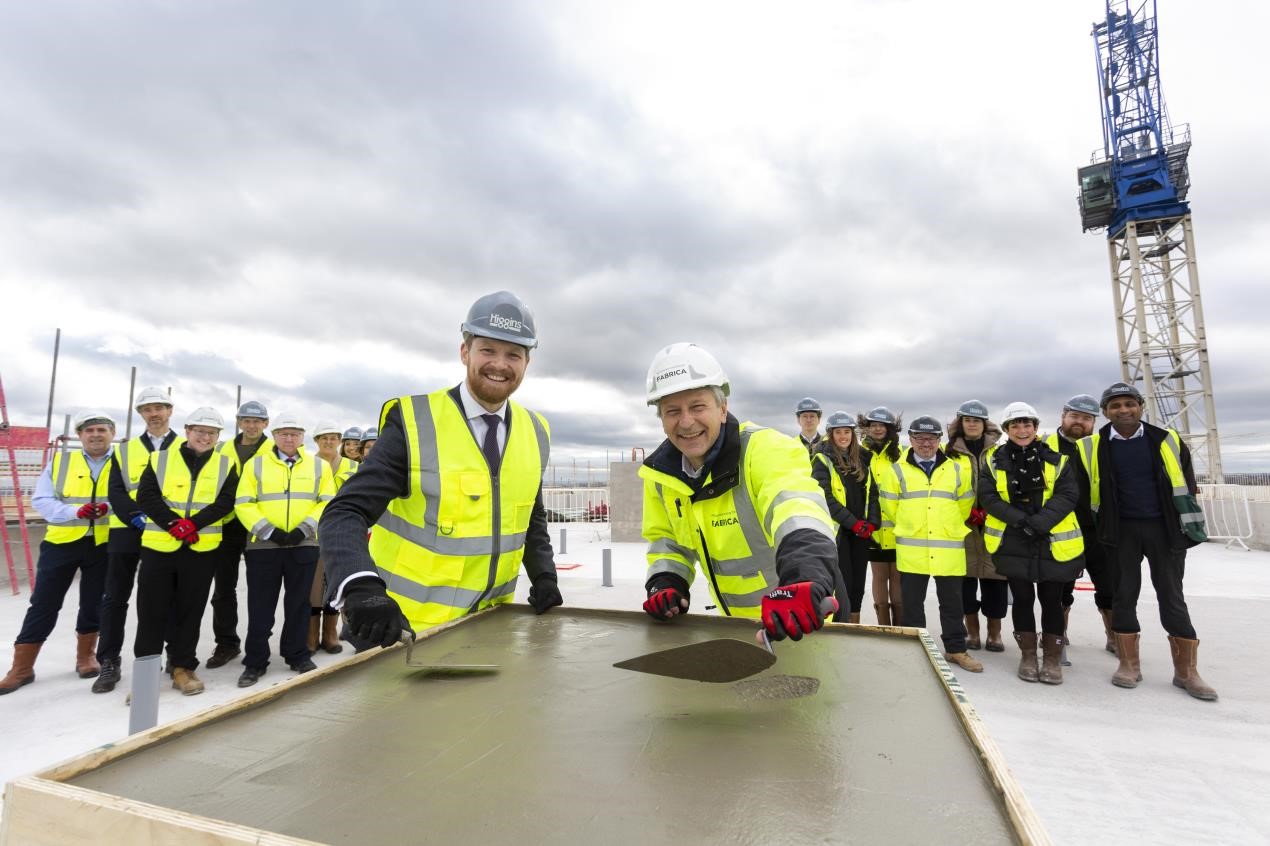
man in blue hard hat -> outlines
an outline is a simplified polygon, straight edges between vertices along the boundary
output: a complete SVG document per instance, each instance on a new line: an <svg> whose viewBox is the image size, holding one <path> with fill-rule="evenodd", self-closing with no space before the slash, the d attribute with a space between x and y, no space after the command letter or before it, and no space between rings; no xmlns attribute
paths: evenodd
<svg viewBox="0 0 1270 846"><path fill-rule="evenodd" d="M797 403L794 413L800 429L799 440L810 454L817 444L821 443L822 437L818 430L822 414L822 408L818 401L811 397L805 397Z"/></svg>

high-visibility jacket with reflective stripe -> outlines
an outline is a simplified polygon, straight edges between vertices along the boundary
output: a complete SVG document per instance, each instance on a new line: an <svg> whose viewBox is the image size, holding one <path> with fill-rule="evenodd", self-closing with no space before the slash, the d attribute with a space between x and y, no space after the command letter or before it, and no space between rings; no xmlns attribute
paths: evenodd
<svg viewBox="0 0 1270 846"><path fill-rule="evenodd" d="M1172 429L1166 429L1165 439L1161 442L1159 453L1171 491L1171 500L1178 515L1183 533L1193 541L1202 542L1207 540L1205 518L1196 496L1191 492L1181 465L1181 442L1178 433ZM1101 496L1099 463L1097 457L1101 435L1096 432L1078 441L1078 446L1082 463L1090 480L1091 507L1096 516L1099 509Z"/></svg>
<svg viewBox="0 0 1270 846"><path fill-rule="evenodd" d="M1056 561L1070 561L1082 555L1084 550L1083 536L1073 508L1052 528L1049 535L1051 554ZM1058 457L1058 462L1043 461L1044 490L1042 496L1042 507L1053 497L1055 483L1067 465L1068 457L1061 454L1055 447L1054 452ZM994 553L999 549L1007 527L1005 522L989 513L984 524L984 535L985 545L989 553ZM995 459L1000 448L993 445L983 459L992 467L997 494L1006 502L1010 502L1009 481L1005 469L999 467Z"/></svg>
<svg viewBox="0 0 1270 846"><path fill-rule="evenodd" d="M894 523L897 564L899 571L939 576L964 575L966 570L964 537L970 531L966 523L975 499L974 480L970 462L963 456L950 456L936 467L929 479L921 468L908 463L910 448L904 448L898 461L891 463L881 475L878 488L882 515Z"/></svg>
<svg viewBox="0 0 1270 846"><path fill-rule="evenodd" d="M797 529L814 529L833 539L836 535L820 486L809 473L807 452L799 441L746 421L740 427L739 483L718 496L693 500L693 490L681 479L643 464L638 471L644 482L643 535L648 542L648 578L663 572L678 575L691 586L699 561L717 605L725 615L759 618L762 596L779 585L774 552L785 537ZM703 489L713 481L708 474Z"/></svg>
<svg viewBox="0 0 1270 846"><path fill-rule="evenodd" d="M344 456L338 456L335 464L332 469L336 493L343 485L358 469L358 463Z"/></svg>
<svg viewBox="0 0 1270 846"><path fill-rule="evenodd" d="M288 531L298 528L305 532L306 538L299 546L316 546L318 523L325 506L335 495L334 479L329 463L314 456L307 455L303 447L298 448L296 461L291 465L279 457L271 444L268 451L261 450L245 464L238 485L234 511L240 523L250 532L248 550L272 545L258 537L270 527L275 531Z"/></svg>
<svg viewBox="0 0 1270 846"><path fill-rule="evenodd" d="M882 509L880 516L881 524L871 537L880 549L889 550L896 548L895 533L893 518ZM879 452L870 452L870 471L871 483L877 490L881 491L881 480L890 472L891 460L887 458L884 450Z"/></svg>
<svg viewBox="0 0 1270 846"><path fill-rule="evenodd" d="M240 480L244 469L239 459L237 450L235 446L235 438L220 443L215 449L217 453L228 457L239 474ZM263 440L253 457L272 451L275 444L272 439L267 436L263 436Z"/></svg>
<svg viewBox="0 0 1270 846"><path fill-rule="evenodd" d="M832 496L839 505L845 508L847 504L846 499L846 489L841 474L829 456L821 451L812 455L812 461L818 460L828 469ZM873 483L872 472L867 472L864 479L864 502L867 511ZM868 513L857 515L859 519L866 519ZM833 520L834 524L837 525L837 521ZM846 527L849 531L851 526Z"/></svg>
<svg viewBox="0 0 1270 846"><path fill-rule="evenodd" d="M113 457L120 469L121 476L130 498L135 501L139 481L152 453L141 440L147 435L143 434L129 440L115 445ZM113 510L109 516L109 528L124 528L125 524ZM182 437L176 436L169 445L162 449L177 449L186 440Z"/></svg>
<svg viewBox="0 0 1270 846"><path fill-rule="evenodd" d="M227 457L213 453L200 469L196 478L192 478L188 467L179 449L170 449L149 454L149 462L154 471L157 483L167 505L181 517L188 518L214 503L233 466ZM177 551L183 543L170 535L166 527L160 526L148 517L141 538L142 546L161 552ZM224 519L198 530L198 541L188 547L195 552L206 552L219 547L222 536Z"/></svg>
<svg viewBox="0 0 1270 846"><path fill-rule="evenodd" d="M380 415L381 430L392 407L399 407L409 455L409 493L392 501L371 532L369 550L387 587L416 632L513 599L531 516L549 458L549 428L544 417L515 403L507 402L508 433L497 475L493 474L456 398L446 389L425 395L399 397L386 403Z"/></svg>
<svg viewBox="0 0 1270 846"><path fill-rule="evenodd" d="M92 479L92 470L81 450L55 452L52 459L51 477L55 496L64 503L72 505L108 503L109 460L101 469L96 480ZM62 544L74 542L86 536L91 528L96 546L107 542L109 531L108 521L104 518L93 520L75 518L69 522L49 524L44 539L51 543Z"/></svg>

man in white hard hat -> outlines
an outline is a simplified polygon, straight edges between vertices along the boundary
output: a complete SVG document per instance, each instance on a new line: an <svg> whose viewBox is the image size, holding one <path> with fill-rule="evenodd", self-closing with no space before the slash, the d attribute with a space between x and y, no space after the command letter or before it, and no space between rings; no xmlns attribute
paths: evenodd
<svg viewBox="0 0 1270 846"><path fill-rule="evenodd" d="M310 618L307 645L312 654L320 648L327 653L334 654L341 652L343 648L339 641L338 623L339 613L326 603L325 578L323 565L319 558L310 593ZM312 433L317 449L316 457L327 463L331 468L336 493L358 468L358 462L340 454L342 442L341 431L334 423L324 422L317 425Z"/></svg>
<svg viewBox="0 0 1270 846"><path fill-rule="evenodd" d="M644 481L643 534L648 543L645 611L657 620L667 621L688 611L697 566L703 572L716 605L724 615L760 619L770 640L795 639L818 630L839 606L833 595L839 584L835 531L823 493L811 475L807 453L798 441L773 430L740 421L727 410L731 383L718 361L705 349L693 343L675 343L656 353L647 375L647 403L655 408L667 438L638 469Z"/></svg>
<svg viewBox="0 0 1270 846"><path fill-rule="evenodd" d="M216 645L207 662L208 668L215 669L225 664L241 653L241 641L237 632L238 616L237 590L242 562L247 543L247 532L235 514L231 514L224 527L224 539L220 549L211 602L214 634ZM249 400L241 404L237 412L237 425L240 431L235 437L220 444L217 450L232 461L240 478L245 464L260 451L272 447L272 441L264 434L270 418L264 403L254 400Z"/></svg>
<svg viewBox="0 0 1270 846"><path fill-rule="evenodd" d="M125 626L141 553L141 540L146 518L135 498L139 481L152 453L168 449L182 441L170 427L173 406L167 391L159 386L144 387L135 398L134 407L145 423L145 431L127 441L116 445L110 467L109 495L112 514L109 518L108 564L100 618L101 632L95 653L101 669L92 686L92 693L104 693L113 690L121 678L121 655L125 634Z"/></svg>
<svg viewBox="0 0 1270 846"><path fill-rule="evenodd" d="M306 453L303 446L305 428L295 415L279 414L272 423L273 448L258 454L244 465L236 502L236 514L251 535L247 545L248 626L242 672L237 685L242 688L256 683L266 669L270 658L269 639L272 634L281 590L284 620L279 642L279 654L294 672L305 673L316 669L305 638L310 616L309 596L319 555L317 529L322 512L336 492L330 464Z"/></svg>
<svg viewBox="0 0 1270 846"><path fill-rule="evenodd" d="M541 495L542 475L549 458L549 431L544 417L509 400L522 381L538 341L532 312L518 296L503 290L477 299L463 323L459 357L466 369L466 379L452 388L389 400L381 411L378 444L324 512L320 528L331 605L343 610L354 645L389 646L409 634L513 599L521 564L530 581L529 602L539 614L562 603Z"/></svg>
<svg viewBox="0 0 1270 846"><path fill-rule="evenodd" d="M213 407L201 407L191 412L184 424L185 441L173 449L152 453L138 483L137 502L148 519L142 534L141 562L137 578L137 632L134 642L134 655L139 658L160 654L166 641L174 688L186 695L197 695L205 689L197 674L197 645L209 592L217 566L223 523L233 509L238 474L230 458L215 449L225 422Z"/></svg>
<svg viewBox="0 0 1270 846"><path fill-rule="evenodd" d="M822 438L818 430L822 414L822 408L818 401L811 397L806 397L798 402L794 411L800 430L799 439L809 454Z"/></svg>
<svg viewBox="0 0 1270 846"><path fill-rule="evenodd" d="M0 695L8 694L35 680L33 667L42 645L54 629L63 601L78 573L80 579L77 627L76 673L82 678L94 678L99 670L94 654L99 628L99 614L107 566L108 463L116 422L104 412L94 411L79 415L74 422L81 449L61 448L40 474L32 499L33 506L48 524L37 564L36 580L21 629L16 639L12 667L0 682Z"/></svg>

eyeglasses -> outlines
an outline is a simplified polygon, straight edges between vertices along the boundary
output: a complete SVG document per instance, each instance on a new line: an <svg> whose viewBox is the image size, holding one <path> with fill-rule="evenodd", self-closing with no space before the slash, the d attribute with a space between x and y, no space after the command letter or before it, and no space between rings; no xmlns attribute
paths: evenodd
<svg viewBox="0 0 1270 846"><path fill-rule="evenodd" d="M929 435L910 435L910 441L914 443L929 444L939 443L940 439L939 436Z"/></svg>

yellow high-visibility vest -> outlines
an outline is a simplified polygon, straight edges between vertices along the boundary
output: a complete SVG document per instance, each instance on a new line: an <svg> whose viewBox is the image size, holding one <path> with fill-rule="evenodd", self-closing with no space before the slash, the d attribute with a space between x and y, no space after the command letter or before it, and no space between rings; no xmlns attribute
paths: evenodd
<svg viewBox="0 0 1270 846"><path fill-rule="evenodd" d="M181 517L188 518L214 503L233 466L226 456L213 453L199 471L197 478L193 478L181 452L169 449L149 454L149 461L166 504ZM167 527L158 525L148 516L141 540L142 546L161 552L174 552L184 544L168 533ZM198 530L198 541L188 546L195 552L209 552L220 545L223 519Z"/></svg>
<svg viewBox="0 0 1270 846"><path fill-rule="evenodd" d="M838 470L829 456L823 452L813 453L813 460L820 460L829 471L831 493L837 503L842 507L846 508L846 495L845 486ZM872 488L873 480L872 473L866 469L864 481L865 491L865 506L867 507ZM859 514L858 519L867 520L867 514ZM849 531L852 527L846 527ZM833 521L837 526L837 521Z"/></svg>
<svg viewBox="0 0 1270 846"><path fill-rule="evenodd" d="M1051 554L1056 561L1070 561L1082 555L1084 550L1083 536L1073 509L1052 528L1049 536ZM1007 526L1003 521L989 513L985 522L984 532L985 546L990 554L998 551ZM1069 457L1060 454L1060 462L1056 465L1044 460L1043 472L1044 486L1042 498L1042 506L1052 498L1055 482L1066 466ZM994 460L998 447L994 445L984 458L992 468L998 495L1006 502L1011 501L1006 471L997 466Z"/></svg>
<svg viewBox="0 0 1270 846"><path fill-rule="evenodd" d="M283 531L305 527L308 538L298 545L317 546L317 527L322 513L335 492L334 480L329 463L316 457L307 455L301 446L297 451L297 459L290 466L278 456L271 444L267 452L261 451L245 464L239 481L235 503L235 513L239 521L250 533L248 548L260 548L264 543L257 537L269 527Z"/></svg>
<svg viewBox="0 0 1270 846"><path fill-rule="evenodd" d="M907 462L911 447L903 450L898 461L892 463L881 475L878 489L882 514L893 522L899 571L937 576L966 575L964 537L970 531L966 524L975 500L973 472L969 460L964 456L946 456L947 460L937 466L928 480L924 470Z"/></svg>
<svg viewBox="0 0 1270 846"><path fill-rule="evenodd" d="M142 442L142 438L148 436L144 433L129 440L115 445L113 458L120 468L121 476L130 497L135 501L137 489L141 475L148 464L151 453ZM109 516L109 528L124 528L127 524L112 510ZM177 449L186 439L177 435L170 444L162 449Z"/></svg>
<svg viewBox="0 0 1270 846"><path fill-rule="evenodd" d="M880 515L881 523L871 538L881 550L891 550L896 548L895 532L893 519L883 510ZM882 479L887 474L892 463L885 455L885 450L877 452L871 452L869 472L872 486L880 492Z"/></svg>
<svg viewBox="0 0 1270 846"><path fill-rule="evenodd" d="M92 469L81 450L53 453L51 475L55 496L63 503L78 506L108 502L109 460L102 468L95 481L92 477ZM48 525L44 539L51 543L62 544L77 541L86 536L91 528L96 546L107 542L109 528L108 521L105 517L94 520L76 518L67 522Z"/></svg>
<svg viewBox="0 0 1270 846"><path fill-rule="evenodd" d="M1178 514L1182 531L1192 540L1202 542L1207 540L1205 518L1196 496L1191 493L1181 466L1181 442L1178 433L1172 429L1167 429L1165 438L1160 445L1160 455L1171 490L1171 500ZM1081 461L1090 479L1091 507L1095 514L1099 510L1101 495L1097 452L1101 435L1096 432L1078 441L1078 445Z"/></svg>

